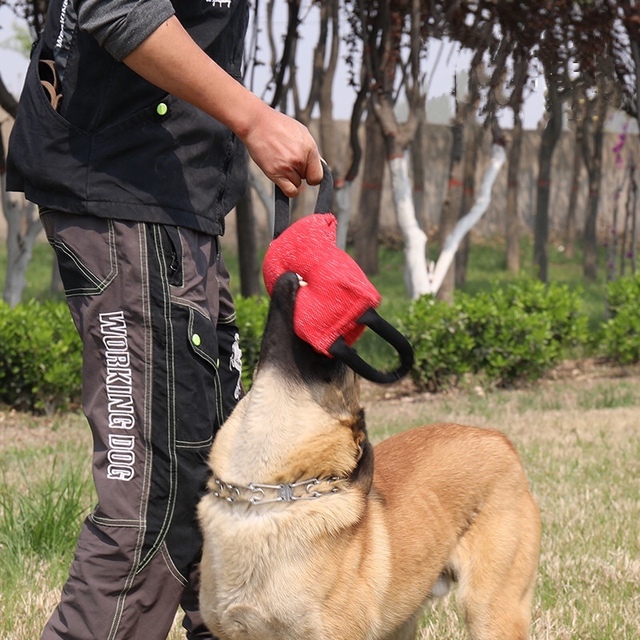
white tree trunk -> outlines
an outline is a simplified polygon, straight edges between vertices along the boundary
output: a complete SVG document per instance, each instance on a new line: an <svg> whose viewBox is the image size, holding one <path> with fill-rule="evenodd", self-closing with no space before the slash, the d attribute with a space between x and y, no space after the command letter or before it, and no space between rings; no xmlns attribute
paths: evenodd
<svg viewBox="0 0 640 640"><path fill-rule="evenodd" d="M409 176L409 161L408 154L406 153L400 156L389 158L389 165L393 199L399 226L403 235L405 259L405 285L410 298L414 299L429 291L429 281L426 255L427 235L420 227L417 221L413 198L411 182Z"/></svg>
<svg viewBox="0 0 640 640"><path fill-rule="evenodd" d="M453 231L448 235L435 265L427 263L426 255L427 237L424 231L418 226L409 177L409 164L407 155L390 159L389 163L394 204L399 225L403 235L405 246L405 282L410 298L415 299L423 295L437 293L461 243L465 236L481 218L489 206L492 188L499 172L505 162L506 156L505 150L501 145L493 144L490 162L484 175L478 197L472 208L457 224Z"/></svg>
<svg viewBox="0 0 640 640"><path fill-rule="evenodd" d="M457 224L451 233L446 238L441 252L430 276L430 293L437 293L464 237L477 223L485 213L491 201L491 191L500 170L505 163L506 155L504 147L494 144L490 161L483 177L478 197L470 210Z"/></svg>
<svg viewBox="0 0 640 640"><path fill-rule="evenodd" d="M3 204L4 214L7 221L7 261L5 283L3 294L3 300L12 307L16 306L21 300L26 283L26 270L32 255L34 243L42 228L35 205L27 201L21 195L5 193L3 185Z"/></svg>

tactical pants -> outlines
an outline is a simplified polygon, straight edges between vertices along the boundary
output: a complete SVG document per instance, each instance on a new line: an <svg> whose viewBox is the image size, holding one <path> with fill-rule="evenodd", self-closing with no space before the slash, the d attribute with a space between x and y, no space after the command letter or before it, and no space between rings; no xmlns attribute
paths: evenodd
<svg viewBox="0 0 640 640"><path fill-rule="evenodd" d="M43 211L41 215L49 240L56 253L67 300L83 344L83 407L93 435L93 474L99 502L82 527L74 559L59 604L45 628L42 640L165 640L180 605L185 613L183 624L189 638L213 638L203 625L198 609L197 580L201 539L195 509L207 483L207 458L215 432L240 397L240 356L234 309L228 286L228 274L220 256L217 238L180 228Z"/></svg>

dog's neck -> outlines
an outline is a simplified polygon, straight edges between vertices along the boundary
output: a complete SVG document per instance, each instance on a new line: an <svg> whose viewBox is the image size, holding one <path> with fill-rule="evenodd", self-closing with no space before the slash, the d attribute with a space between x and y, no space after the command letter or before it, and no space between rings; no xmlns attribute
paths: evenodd
<svg viewBox="0 0 640 640"><path fill-rule="evenodd" d="M252 388L217 434L211 458L212 469L224 483L245 487L257 483L265 485L290 485L312 479L349 478L355 470L361 457L366 437L361 409L340 398L332 397L328 403L323 402L322 393L328 393L319 385L312 387L281 376L276 371L261 370Z"/></svg>

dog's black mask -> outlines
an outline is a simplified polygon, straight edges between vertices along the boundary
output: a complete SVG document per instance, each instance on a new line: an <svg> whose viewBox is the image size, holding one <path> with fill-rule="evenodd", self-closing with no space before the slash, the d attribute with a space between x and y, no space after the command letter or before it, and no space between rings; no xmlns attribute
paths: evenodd
<svg viewBox="0 0 640 640"><path fill-rule="evenodd" d="M295 334L293 322L296 296L300 286L298 276L292 272L285 272L277 281L272 291L270 306L262 342L258 368L258 374L261 366L277 367L284 377L297 377L305 382L320 381L327 383L339 383L348 372L348 367L337 359L330 358L318 352Z"/></svg>

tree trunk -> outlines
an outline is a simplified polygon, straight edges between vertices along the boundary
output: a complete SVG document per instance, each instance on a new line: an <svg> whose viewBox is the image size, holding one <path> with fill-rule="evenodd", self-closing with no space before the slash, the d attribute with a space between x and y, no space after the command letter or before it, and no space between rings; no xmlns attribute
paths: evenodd
<svg viewBox="0 0 640 640"><path fill-rule="evenodd" d="M260 295L262 291L260 276L260 267L258 260L257 242L255 231L255 216L251 189L249 187L236 206L236 230L238 250L240 285L241 294L246 297Z"/></svg>
<svg viewBox="0 0 640 640"><path fill-rule="evenodd" d="M424 145L426 133L426 121L425 102L423 101L420 106L417 115L418 121L415 139L411 145L411 151L413 178L413 194L414 206L417 218L424 228L428 228L428 225L425 196L425 190L426 176L424 159L425 155Z"/></svg>
<svg viewBox="0 0 640 640"><path fill-rule="evenodd" d="M343 250L347 248L349 227L351 218L351 205L353 186L353 182L342 179L334 181L333 212L337 220L338 224L336 243L337 247Z"/></svg>
<svg viewBox="0 0 640 640"><path fill-rule="evenodd" d="M619 244L624 248L624 239L626 235L626 218L624 222L625 232L619 238L618 228L619 209L622 205L621 195L624 188L624 179L615 187L612 209L612 222L609 237L609 241L607 245L607 258L606 279L608 283L616 279L616 272Z"/></svg>
<svg viewBox="0 0 640 640"><path fill-rule="evenodd" d="M520 110L513 109L514 124L512 135L512 143L509 153L507 183L506 214L506 260L508 272L517 274L520 270L520 238L521 232L518 201L519 179L520 164L522 152L523 126Z"/></svg>
<svg viewBox="0 0 640 640"><path fill-rule="evenodd" d="M548 261L549 207L552 163L553 153L561 134L562 120L562 103L560 99L558 86L554 77L550 74L547 78L549 113L549 119L542 133L538 161L539 167L534 234L534 263L537 267L538 277L542 282L548 282Z"/></svg>
<svg viewBox="0 0 640 640"><path fill-rule="evenodd" d="M463 181L460 208L458 215L458 220L462 219L471 208L475 200L475 193L476 171L478 160L478 149L484 133L483 128L479 130L475 117L475 109L468 109L465 128L465 149L463 167ZM461 288L465 285L470 246L470 235L467 233L456 254L454 279L456 288Z"/></svg>
<svg viewBox="0 0 640 640"><path fill-rule="evenodd" d="M483 176L478 197L468 213L457 223L455 227L445 240L437 262L434 267L430 269L429 289L426 293L437 294L461 242L468 233L482 217L490 204L493 185L506 159L506 154L504 148L501 144L493 143L491 159Z"/></svg>
<svg viewBox="0 0 640 640"><path fill-rule="evenodd" d="M0 204L7 222L7 258L3 300L13 308L21 301L23 292L26 285L26 270L32 255L33 246L38 235L42 229L36 206L26 200L19 194L8 194L6 190L6 161L3 137L0 130Z"/></svg>
<svg viewBox="0 0 640 640"><path fill-rule="evenodd" d="M13 118L15 119L17 112L18 103L14 96L9 91L4 83L2 78L0 76L0 107L5 111Z"/></svg>
<svg viewBox="0 0 640 640"><path fill-rule="evenodd" d="M634 165L631 175L629 206L631 210L631 245L630 256L632 273L635 274L637 270L637 256L638 230L637 226L638 200L638 183L636 171L636 167Z"/></svg>
<svg viewBox="0 0 640 640"><path fill-rule="evenodd" d="M584 135L584 120L576 121L573 164L571 178L571 183L564 236L565 254L568 258L573 258L575 254L575 247L577 231L576 216L576 212L580 181L580 177L582 166L582 138Z"/></svg>
<svg viewBox="0 0 640 640"><path fill-rule="evenodd" d="M463 179L463 167L462 160L464 153L464 126L462 121L456 121L452 127L453 142L450 163L448 187L447 194L442 207L438 235L440 252L447 238L456 225L462 199ZM455 275L453 269L449 269L443 279L437 295L439 299L452 302L455 285Z"/></svg>
<svg viewBox="0 0 640 640"><path fill-rule="evenodd" d="M599 204L602 170L602 154L604 134L604 113L602 117L598 117L593 134L593 145L590 150L584 145L585 161L589 178L589 189L586 221L584 235L583 275L589 281L595 282L597 278L598 263L597 240L597 220Z"/></svg>
<svg viewBox="0 0 640 640"><path fill-rule="evenodd" d="M378 273L378 238L381 197L385 163L385 145L380 126L372 110L369 110L366 121L365 134L366 135L364 164L360 200L358 228L354 238L355 254L356 261L367 275L374 275Z"/></svg>
<svg viewBox="0 0 640 640"><path fill-rule="evenodd" d="M337 246L342 249L346 249L351 213L351 203L352 181L344 180L346 159L338 151L336 125L333 115L333 82L339 58L339 48L340 40L339 19L340 5L339 0L329 0L320 4L322 34L315 53L318 57L314 64L314 78L318 78L319 87L318 92L320 135L320 147L324 158L331 169L334 179L334 200L332 210L338 222L337 237ZM329 39L329 24L331 34L329 48L329 63L324 64L326 44ZM308 102L312 103L312 95Z"/></svg>
<svg viewBox="0 0 640 640"><path fill-rule="evenodd" d="M12 307L16 306L21 300L26 284L26 271L31 258L35 242L42 229L36 206L16 194L4 198L4 212L7 223L7 261L3 300Z"/></svg>
<svg viewBox="0 0 640 640"><path fill-rule="evenodd" d="M426 254L427 235L420 227L416 217L412 194L412 187L409 172L409 165L408 154L396 155L389 158L389 164L394 203L400 228L403 236L405 259L405 272L404 276L407 293L411 299L415 299L424 293L429 291L429 283Z"/></svg>

